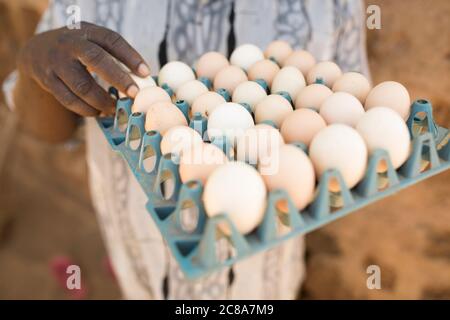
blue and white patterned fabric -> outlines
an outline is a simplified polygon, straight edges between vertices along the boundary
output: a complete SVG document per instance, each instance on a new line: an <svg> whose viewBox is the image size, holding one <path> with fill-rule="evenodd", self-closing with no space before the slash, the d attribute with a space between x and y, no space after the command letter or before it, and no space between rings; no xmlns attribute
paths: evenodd
<svg viewBox="0 0 450 320"><path fill-rule="evenodd" d="M363 1L359 0L195 0L55 0L51 2L38 27L37 32L64 26L68 17L67 6L74 4L81 7L81 19L98 24L119 32L141 53L151 67L152 73L156 74L159 68L158 54L160 43L167 37L167 58L193 64L200 55L211 50L227 53L228 37L230 30L230 13L234 5L234 30L236 44L251 43L263 48L274 39L285 39L295 48L306 48L319 60L335 60L344 71L359 71L368 75L365 41ZM163 241L156 227L145 209L146 198L126 165L120 157L111 152L94 119L86 119L87 156L92 197L98 216L99 223L121 287L126 298L161 299L295 299L304 276L303 249L303 238L297 238L267 252L252 257L224 270L195 281L185 279ZM5 85L7 96L11 96L14 79L14 74Z"/></svg>

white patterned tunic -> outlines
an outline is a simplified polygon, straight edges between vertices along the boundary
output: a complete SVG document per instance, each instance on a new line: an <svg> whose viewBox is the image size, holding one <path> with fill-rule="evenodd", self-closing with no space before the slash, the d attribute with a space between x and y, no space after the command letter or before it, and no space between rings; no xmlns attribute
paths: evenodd
<svg viewBox="0 0 450 320"><path fill-rule="evenodd" d="M359 0L234 0L95 0L55 0L50 3L38 27L39 32L65 25L68 18L67 7L72 4L80 6L82 20L105 26L122 34L141 54L151 67L153 75L158 71L160 45L166 38L167 60L180 60L192 65L202 53L213 50L227 54L230 30L234 30L235 44L252 43L264 49L272 39L285 39L295 48L306 48L319 60L335 60L344 71L359 71L368 74L365 46L364 17L363 3ZM185 279L163 241L159 232L145 208L146 197L124 161L111 151L94 119L86 119L87 156L92 197L104 238L121 288L126 299L295 299L304 275L303 252L304 246L302 237L298 237L276 248L249 258L219 272L195 281ZM9 97L15 79L13 74L4 86Z"/></svg>

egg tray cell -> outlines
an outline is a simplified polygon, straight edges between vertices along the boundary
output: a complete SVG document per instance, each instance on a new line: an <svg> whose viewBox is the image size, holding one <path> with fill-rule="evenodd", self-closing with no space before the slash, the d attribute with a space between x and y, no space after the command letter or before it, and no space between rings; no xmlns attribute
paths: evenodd
<svg viewBox="0 0 450 320"><path fill-rule="evenodd" d="M296 209L287 193L283 190L276 190L268 193L267 206L263 221L256 230L247 235L241 235L225 213L211 218L206 216L201 198L203 186L199 181L193 181L182 184L178 171L178 166L169 155L162 156L160 150L161 135L157 131L144 132L145 115L141 113L131 113L132 100L125 98L117 100L116 116L96 119L111 147L125 159L148 198L147 209L186 276L193 279L208 274L252 255L274 247L293 237L308 233L367 205L450 168L450 157L449 130L438 126L433 122L432 107L427 100L416 100L411 107L411 115L407 121L412 139L412 152L406 163L396 171L392 166L388 154L383 150L376 150L370 157L364 179L352 191L346 187L338 170L329 170L322 175L318 184L314 200L306 209L300 212ZM205 133L207 124L206 119L197 115L190 121L190 126ZM218 239L226 239L231 253L224 258L217 255L219 243ZM335 193L328 190L331 181L340 183L340 192ZM382 160L387 169L383 174L377 172L377 168ZM186 103L176 102L177 106L186 112ZM226 235L220 230L225 230L224 226L228 226ZM220 141L213 141L216 145L220 145Z"/></svg>

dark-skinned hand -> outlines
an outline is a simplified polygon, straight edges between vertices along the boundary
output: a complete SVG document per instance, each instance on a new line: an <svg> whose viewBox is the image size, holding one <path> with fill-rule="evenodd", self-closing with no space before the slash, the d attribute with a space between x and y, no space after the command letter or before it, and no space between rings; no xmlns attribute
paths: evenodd
<svg viewBox="0 0 450 320"><path fill-rule="evenodd" d="M114 112L114 100L94 79L89 71L93 72L119 90L134 98L139 89L128 72L116 62L120 61L138 76L145 77L150 74L150 70L138 52L116 32L90 23L82 22L79 29L69 29L65 27L38 34L33 37L26 43L19 56L18 65L20 72L26 74L33 79L44 89L52 94L64 107L81 116L96 116L101 113L108 114Z"/></svg>

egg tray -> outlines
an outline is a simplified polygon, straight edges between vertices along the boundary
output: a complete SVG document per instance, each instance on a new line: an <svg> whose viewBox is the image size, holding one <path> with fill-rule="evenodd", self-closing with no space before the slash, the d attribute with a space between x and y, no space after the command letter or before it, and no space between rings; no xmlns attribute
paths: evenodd
<svg viewBox="0 0 450 320"><path fill-rule="evenodd" d="M160 147L161 135L155 131L144 132L145 114L131 112L132 99L125 98L117 100L116 116L96 119L111 147L125 159L148 198L146 208L151 215L184 274L189 278L198 278L255 254L274 247L293 237L308 233L361 208L450 168L450 157L449 130L436 125L433 120L431 104L425 100L418 100L413 103L407 124L412 138L412 152L405 164L395 171L385 150L377 150L370 156L365 176L359 184L351 190L347 188L338 170L329 170L324 173L318 183L314 200L305 210L298 212L286 191L276 190L269 193L264 218L258 228L248 235L241 235L225 213L210 218L206 216L201 197L203 187L200 181L193 181L182 184L178 171L178 166L170 155L161 155ZM196 114L190 122L190 126L202 133L206 132L207 120ZM225 259L217 254L218 239L228 239L231 253ZM340 192L335 193L328 190L331 181L340 183ZM383 174L376 172L381 160L388 170ZM188 107L184 101L175 103L185 114ZM225 145L220 139L212 142L227 151ZM195 224L187 226L187 216L194 217ZM224 226L228 226L226 235L220 230L225 230Z"/></svg>

